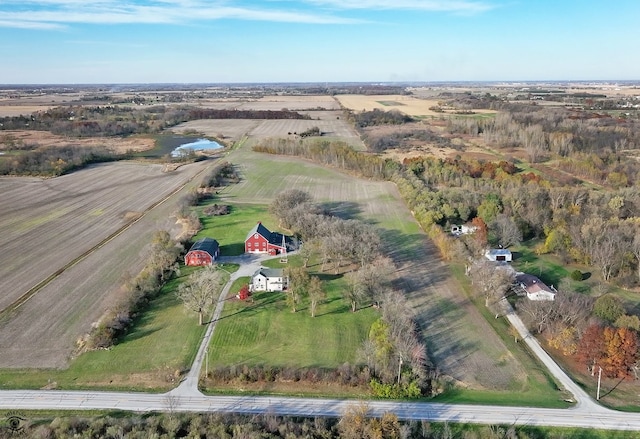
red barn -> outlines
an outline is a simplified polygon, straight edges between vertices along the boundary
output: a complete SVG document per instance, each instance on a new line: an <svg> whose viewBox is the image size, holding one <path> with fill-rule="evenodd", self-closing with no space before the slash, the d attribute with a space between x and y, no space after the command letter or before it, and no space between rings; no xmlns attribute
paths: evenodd
<svg viewBox="0 0 640 439"><path fill-rule="evenodd" d="M185 265L194 266L211 265L219 257L219 244L215 239L209 238L204 238L194 243L185 257Z"/></svg>
<svg viewBox="0 0 640 439"><path fill-rule="evenodd" d="M272 255L285 254L286 252L285 236L276 232L271 232L259 221L256 226L249 232L245 240L245 253L266 253Z"/></svg>

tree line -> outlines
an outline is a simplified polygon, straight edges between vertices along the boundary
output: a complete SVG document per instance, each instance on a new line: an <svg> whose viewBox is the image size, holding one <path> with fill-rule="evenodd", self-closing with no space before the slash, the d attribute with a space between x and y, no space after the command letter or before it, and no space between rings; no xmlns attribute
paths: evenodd
<svg viewBox="0 0 640 439"><path fill-rule="evenodd" d="M464 438L469 439L545 439L578 437L586 439L599 437L601 433L578 429L551 429L532 426L475 425L454 423L438 423L417 420L401 421L393 413L387 412L378 417L372 416L368 404L354 402L340 418L323 417L283 416L268 413L251 415L218 413L179 413L172 410L172 401L167 399L167 413L137 414L116 414L89 416L79 415L52 418L42 414L29 415L11 427L0 428L0 438L13 438L17 436L57 439L78 438L83 439L104 438L113 439L117 438L142 439L152 438L165 439L180 437L222 439L434 439Z"/></svg>
<svg viewBox="0 0 640 439"><path fill-rule="evenodd" d="M309 119L310 116L288 110L255 110L209 109L190 106L167 106L161 105L141 107L132 107L112 105L88 106L71 105L55 107L30 114L32 115L9 116L0 118L0 130L40 130L49 131L55 134L73 137L95 137L126 136L134 134L149 134L158 133L169 127L192 120L201 119Z"/></svg>

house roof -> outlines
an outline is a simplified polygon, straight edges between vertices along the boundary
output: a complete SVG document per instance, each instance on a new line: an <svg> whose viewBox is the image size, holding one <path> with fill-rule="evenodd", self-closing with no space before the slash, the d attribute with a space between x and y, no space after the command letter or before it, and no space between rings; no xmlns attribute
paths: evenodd
<svg viewBox="0 0 640 439"><path fill-rule="evenodd" d="M548 292L546 293L556 294L556 291L555 291L541 281L540 279L533 275L525 273L518 273L516 276L516 282L520 283L523 287L528 293L532 294L540 292Z"/></svg>
<svg viewBox="0 0 640 439"><path fill-rule="evenodd" d="M288 241L287 237L280 233L276 232L272 232L267 229L260 221L249 231L245 240L247 240L256 233L257 233L264 237L271 244L276 246L283 247L283 238Z"/></svg>
<svg viewBox="0 0 640 439"><path fill-rule="evenodd" d="M485 255L504 256L511 255L511 251L507 249L488 249L485 253Z"/></svg>
<svg viewBox="0 0 640 439"><path fill-rule="evenodd" d="M284 276L284 269L275 269L262 267L256 271L253 276L254 277L258 275L262 275L267 278L285 277Z"/></svg>
<svg viewBox="0 0 640 439"><path fill-rule="evenodd" d="M219 243L214 239L208 237L199 240L193 244L189 251L189 252L197 250L205 251L211 255L215 254L219 248Z"/></svg>

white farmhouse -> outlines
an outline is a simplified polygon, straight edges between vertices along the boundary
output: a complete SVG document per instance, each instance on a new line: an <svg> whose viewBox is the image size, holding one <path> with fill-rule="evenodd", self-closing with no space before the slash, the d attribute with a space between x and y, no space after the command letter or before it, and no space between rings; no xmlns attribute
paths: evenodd
<svg viewBox="0 0 640 439"><path fill-rule="evenodd" d="M272 292L275 291L282 291L286 289L288 285L288 280L284 273L284 269L273 269L261 267L253 274L249 288L251 292L262 291Z"/></svg>

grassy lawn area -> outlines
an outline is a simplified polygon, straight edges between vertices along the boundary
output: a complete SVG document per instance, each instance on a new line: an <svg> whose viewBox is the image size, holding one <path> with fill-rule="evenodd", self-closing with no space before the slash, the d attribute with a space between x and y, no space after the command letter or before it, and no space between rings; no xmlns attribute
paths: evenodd
<svg viewBox="0 0 640 439"><path fill-rule="evenodd" d="M317 316L312 318L306 304L302 304L295 314L286 304L284 293L261 292L254 294L253 301L242 302L234 298L227 302L213 337L209 352L209 364L213 366L246 365L258 365L335 368L346 362L354 363L356 350L368 335L370 324L380 316L373 308L365 308L351 314L348 303L339 296L344 284L342 276L319 274L324 282L327 300L318 307ZM233 286L237 290L247 281L243 278Z"/></svg>
<svg viewBox="0 0 640 439"><path fill-rule="evenodd" d="M72 361L70 367L64 370L0 370L0 387L5 389L10 388L38 388L53 387L63 389L98 388L165 391L176 386L179 379L179 371L183 371L190 366L206 327L197 325L197 315L186 311L183 305L176 297L174 292L179 282L183 281L194 269L189 268L182 270L181 276L170 281L137 320L132 329L119 343L110 349L84 353Z"/></svg>

